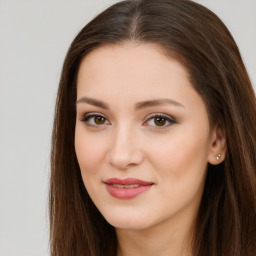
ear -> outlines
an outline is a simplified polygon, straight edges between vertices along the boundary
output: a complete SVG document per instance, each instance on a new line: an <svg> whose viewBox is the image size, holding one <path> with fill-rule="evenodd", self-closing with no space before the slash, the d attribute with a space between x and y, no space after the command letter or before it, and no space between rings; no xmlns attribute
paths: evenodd
<svg viewBox="0 0 256 256"><path fill-rule="evenodd" d="M226 135L223 129L218 125L213 129L212 133L208 158L208 163L212 164L213 165L217 165L222 162L224 161L226 154Z"/></svg>

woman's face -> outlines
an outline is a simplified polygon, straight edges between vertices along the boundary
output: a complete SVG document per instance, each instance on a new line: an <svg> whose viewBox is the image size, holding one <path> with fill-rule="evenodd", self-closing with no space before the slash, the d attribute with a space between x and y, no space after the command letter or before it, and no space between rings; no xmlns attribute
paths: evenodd
<svg viewBox="0 0 256 256"><path fill-rule="evenodd" d="M216 144L214 132L210 131L209 123L205 104L200 96L191 85L187 72L179 62L164 55L157 46L150 44L137 44L127 43L122 45L101 47L93 51L84 58L79 69L77 84L77 116L75 134L75 148L84 184L91 198L99 210L109 223L120 229L145 229L153 226L170 223L174 220L184 219L189 216L195 216L199 206L203 190L208 162L214 158Z"/></svg>

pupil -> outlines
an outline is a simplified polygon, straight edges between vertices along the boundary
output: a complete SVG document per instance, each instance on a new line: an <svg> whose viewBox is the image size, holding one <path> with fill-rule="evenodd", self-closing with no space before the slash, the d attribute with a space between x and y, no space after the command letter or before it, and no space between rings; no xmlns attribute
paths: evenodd
<svg viewBox="0 0 256 256"><path fill-rule="evenodd" d="M98 117L95 117L95 123L98 124L103 124L105 122L105 118L100 116L96 116Z"/></svg>
<svg viewBox="0 0 256 256"><path fill-rule="evenodd" d="M166 122L166 120L164 118L160 117L156 117L154 122L156 122L154 123L158 126L163 126Z"/></svg>

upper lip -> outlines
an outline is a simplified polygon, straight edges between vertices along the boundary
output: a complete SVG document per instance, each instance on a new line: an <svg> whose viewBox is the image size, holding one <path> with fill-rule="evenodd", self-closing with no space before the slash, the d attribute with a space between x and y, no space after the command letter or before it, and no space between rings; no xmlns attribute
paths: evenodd
<svg viewBox="0 0 256 256"><path fill-rule="evenodd" d="M105 180L104 183L109 185L113 184L126 185L132 185L137 184L142 186L146 186L154 184L152 183L154 182L149 182L141 180L134 178L118 179L120 178L112 178Z"/></svg>

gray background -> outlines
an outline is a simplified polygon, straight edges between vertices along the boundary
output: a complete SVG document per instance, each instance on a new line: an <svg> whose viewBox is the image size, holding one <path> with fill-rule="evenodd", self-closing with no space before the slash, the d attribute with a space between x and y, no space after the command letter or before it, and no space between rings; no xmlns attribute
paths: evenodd
<svg viewBox="0 0 256 256"><path fill-rule="evenodd" d="M105 0L76 0L72 1L28 0L0 0L0 256L40 256L49 255L48 242L47 197L48 192L50 140L53 117L54 104L62 63L69 44L76 34L89 20L106 7L117 1ZM256 0L197 0L207 6L222 18L230 30L238 44L254 85L256 84L256 14Z"/></svg>

